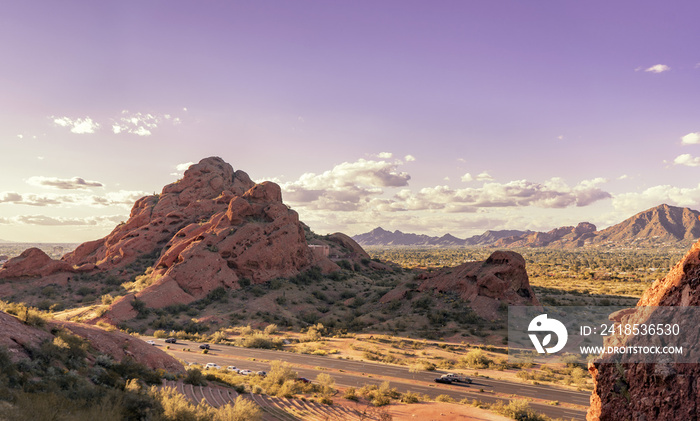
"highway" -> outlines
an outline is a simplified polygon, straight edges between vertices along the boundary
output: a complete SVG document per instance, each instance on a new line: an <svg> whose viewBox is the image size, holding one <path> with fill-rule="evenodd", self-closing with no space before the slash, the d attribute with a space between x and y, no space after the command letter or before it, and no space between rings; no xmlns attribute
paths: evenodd
<svg viewBox="0 0 700 421"><path fill-rule="evenodd" d="M587 407L589 403L590 393L570 390L543 385L534 385L472 376L473 384L437 384L432 380L447 372L439 371L410 373L408 367L311 355L269 350L243 348L225 345L214 344L208 354L202 354L198 343L178 340L178 344L169 344L171 349L164 349L165 344L162 339L154 339L157 345L175 357L190 363L195 362L203 365L210 362L216 363L224 368L231 365L244 369L269 371L269 361L278 360L288 362L302 376L313 380L320 372L329 372L340 387L360 387L366 384L379 384L387 380L401 392L410 391L434 397L441 394L446 394L457 400L468 398L490 403L511 398L529 398ZM535 410L554 418L585 420L585 410L531 402L530 406ZM192 351L181 351L187 347ZM143 337L144 340L153 338Z"/></svg>

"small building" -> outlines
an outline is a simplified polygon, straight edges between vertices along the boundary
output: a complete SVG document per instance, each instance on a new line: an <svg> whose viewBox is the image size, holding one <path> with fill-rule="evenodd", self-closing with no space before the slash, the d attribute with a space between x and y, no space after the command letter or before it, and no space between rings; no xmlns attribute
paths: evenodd
<svg viewBox="0 0 700 421"><path fill-rule="evenodd" d="M330 252L330 248L328 245L324 244L313 244L308 246L312 251L314 253L318 255L319 256L328 257Z"/></svg>

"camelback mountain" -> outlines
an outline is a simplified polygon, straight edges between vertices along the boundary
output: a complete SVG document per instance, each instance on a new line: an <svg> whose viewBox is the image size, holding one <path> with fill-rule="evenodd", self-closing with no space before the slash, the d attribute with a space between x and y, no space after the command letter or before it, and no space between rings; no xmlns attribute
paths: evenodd
<svg viewBox="0 0 700 421"><path fill-rule="evenodd" d="M608 356L589 364L589 369L594 381L594 388L587 417L589 421L598 420L700 420L700 364L670 364L661 362L648 364L613 363ZM636 306L700 306L700 242L697 242L680 262L676 264L665 278L658 280L644 293ZM611 317L617 321L626 324L643 324L648 316L648 310L635 312L625 310L626 314ZM700 331L696 330L682 333L686 344L700 344Z"/></svg>

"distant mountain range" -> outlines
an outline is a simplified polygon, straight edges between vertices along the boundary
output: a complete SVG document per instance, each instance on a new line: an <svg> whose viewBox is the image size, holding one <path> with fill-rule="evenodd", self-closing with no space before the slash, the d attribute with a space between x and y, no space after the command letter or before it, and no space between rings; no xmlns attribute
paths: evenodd
<svg viewBox="0 0 700 421"><path fill-rule="evenodd" d="M639 213L614 226L598 231L595 225L584 221L575 226L560 227L547 232L542 232L511 230L488 231L462 240L449 234L438 237L396 231L392 232L379 228L352 238L363 246L463 246L528 247L572 248L588 246L614 246L618 245L647 247L665 245L686 246L700 238L700 212L687 208L676 207L663 204Z"/></svg>

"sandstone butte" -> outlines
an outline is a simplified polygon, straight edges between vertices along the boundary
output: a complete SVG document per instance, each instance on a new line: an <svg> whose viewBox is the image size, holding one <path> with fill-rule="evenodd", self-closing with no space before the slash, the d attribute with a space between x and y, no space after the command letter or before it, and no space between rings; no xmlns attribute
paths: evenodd
<svg viewBox="0 0 700 421"><path fill-rule="evenodd" d="M483 318L490 320L500 319L499 308L502 303L513 305L540 305L529 283L529 279L526 270L526 262L520 254L510 251L495 251L485 261L469 262L450 268L445 268L421 274L418 278L421 282L414 290L418 292L431 291L456 293L461 299L469 302L474 312ZM404 299L411 289L404 287L398 287L384 295L379 301L385 303L399 299Z"/></svg>
<svg viewBox="0 0 700 421"><path fill-rule="evenodd" d="M653 363L647 364L613 363L609 357L589 363L589 369L594 381L594 388L586 420L616 421L621 420L700 420L700 364L685 364ZM640 309L646 306L700 306L700 241L693 244L691 249L680 262L676 264L665 278L655 281L643 295L637 305L638 310L624 310L616 315L612 315L611 319L625 323L644 323L651 309ZM700 344L700 329L690 332L682 332L686 337L684 342L690 344Z"/></svg>

